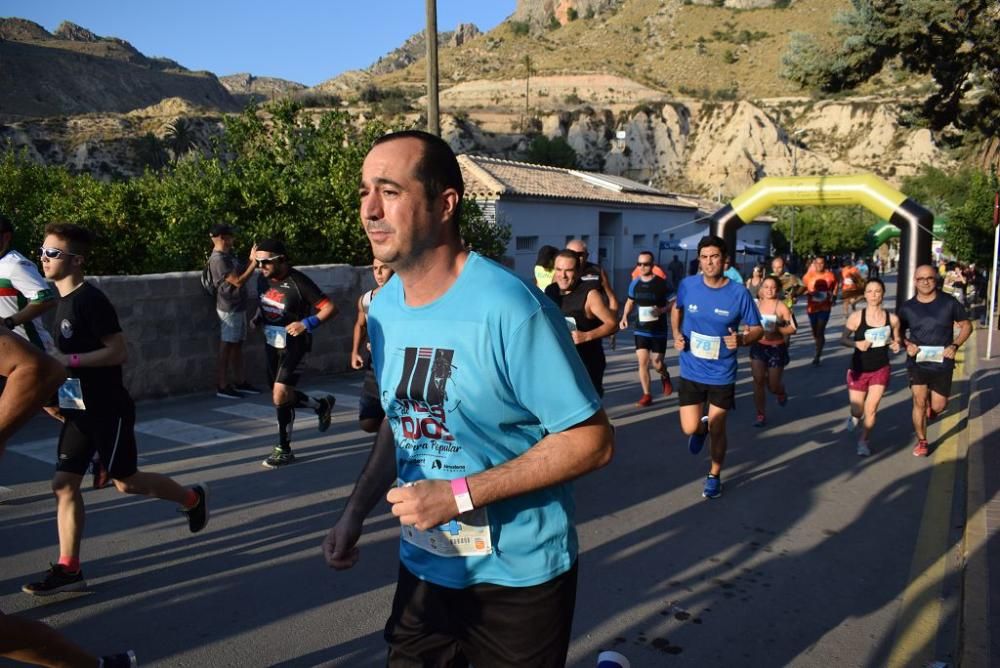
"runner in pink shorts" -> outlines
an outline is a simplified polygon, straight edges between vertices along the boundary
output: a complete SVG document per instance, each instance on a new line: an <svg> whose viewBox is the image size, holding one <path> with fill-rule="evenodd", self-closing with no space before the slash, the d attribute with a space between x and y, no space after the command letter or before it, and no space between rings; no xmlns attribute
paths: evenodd
<svg viewBox="0 0 1000 668"><path fill-rule="evenodd" d="M869 438L876 421L877 409L890 379L889 350L896 354L901 350L899 318L882 307L885 288L881 279L873 278L866 282L864 292L865 308L850 314L845 324L842 341L843 345L854 349L850 367L847 372L847 382L850 404L850 414L846 423L847 432L852 432L862 423L861 433L857 442L857 455L870 456Z"/></svg>

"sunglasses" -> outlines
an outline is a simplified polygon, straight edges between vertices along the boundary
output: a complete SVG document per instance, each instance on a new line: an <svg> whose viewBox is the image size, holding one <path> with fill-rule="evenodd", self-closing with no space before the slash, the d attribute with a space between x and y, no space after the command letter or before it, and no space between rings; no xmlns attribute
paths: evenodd
<svg viewBox="0 0 1000 668"><path fill-rule="evenodd" d="M40 247L39 250L42 257L53 259L59 259L65 256L76 256L79 254L72 253L53 247Z"/></svg>
<svg viewBox="0 0 1000 668"><path fill-rule="evenodd" d="M637 262L636 265L639 266L653 266L653 263L649 262Z"/></svg>
<svg viewBox="0 0 1000 668"><path fill-rule="evenodd" d="M270 258L264 259L257 259L256 262L257 267L269 266L274 264L285 257L281 255L277 255Z"/></svg>

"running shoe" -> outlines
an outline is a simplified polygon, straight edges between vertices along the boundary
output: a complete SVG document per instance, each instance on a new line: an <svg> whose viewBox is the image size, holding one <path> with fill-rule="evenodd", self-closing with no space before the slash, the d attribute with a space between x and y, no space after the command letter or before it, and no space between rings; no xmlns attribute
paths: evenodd
<svg viewBox="0 0 1000 668"><path fill-rule="evenodd" d="M759 428L765 426L766 422L766 418L764 414L758 413L755 420L753 426Z"/></svg>
<svg viewBox="0 0 1000 668"><path fill-rule="evenodd" d="M788 399L787 393L782 393L777 395L777 402L780 407L786 406Z"/></svg>
<svg viewBox="0 0 1000 668"><path fill-rule="evenodd" d="M247 382L237 384L232 387L240 394L245 395L259 395L262 391L258 388Z"/></svg>
<svg viewBox="0 0 1000 668"><path fill-rule="evenodd" d="M927 457L929 454L929 450L928 441L921 439L923 440L919 440L913 449L912 454L918 457Z"/></svg>
<svg viewBox="0 0 1000 668"><path fill-rule="evenodd" d="M99 665L103 668L137 668L138 664L134 651L130 650L120 654L110 655L101 657Z"/></svg>
<svg viewBox="0 0 1000 668"><path fill-rule="evenodd" d="M721 497L722 493L722 485L720 477L709 474L706 478L703 490L703 497L709 499L715 499Z"/></svg>
<svg viewBox="0 0 1000 668"><path fill-rule="evenodd" d="M23 592L37 596L46 596L64 592L80 591L85 589L87 585L81 569L74 573L69 572L62 564L50 564L50 568L45 577L42 581L30 583L21 587Z"/></svg>
<svg viewBox="0 0 1000 668"><path fill-rule="evenodd" d="M819 367L821 363L820 358L821 357L817 356L812 359L811 365L815 367Z"/></svg>
<svg viewBox="0 0 1000 668"><path fill-rule="evenodd" d="M230 385L225 387L217 388L216 396L220 398L233 399L242 399L243 395L238 392L234 387Z"/></svg>
<svg viewBox="0 0 1000 668"><path fill-rule="evenodd" d="M702 433L696 433L690 436L688 444L689 452L693 455L697 455L703 448L708 435L707 428L706 431ZM701 420L704 424L708 422L708 416L702 416Z"/></svg>
<svg viewBox="0 0 1000 668"><path fill-rule="evenodd" d="M278 468L294 462L295 458L291 450L284 450L279 446L274 448L274 450L270 456L262 462L262 466L272 469Z"/></svg>
<svg viewBox="0 0 1000 668"><path fill-rule="evenodd" d="M859 418L852 415L847 418L845 425L846 432L853 432L856 428L859 422Z"/></svg>
<svg viewBox="0 0 1000 668"><path fill-rule="evenodd" d="M871 452L867 442L868 441L860 440L857 443L856 452L858 456L865 457L870 456Z"/></svg>
<svg viewBox="0 0 1000 668"><path fill-rule="evenodd" d="M196 533L203 529L207 524L209 519L209 510L207 506L208 498L208 489L207 484L201 483L193 486L192 488L199 497L198 503L193 507L189 509L180 508L180 512L186 514L189 524L190 533Z"/></svg>
<svg viewBox="0 0 1000 668"><path fill-rule="evenodd" d="M643 394L639 401L637 402L637 406L642 407L646 407L650 406L653 402L651 394Z"/></svg>
<svg viewBox="0 0 1000 668"><path fill-rule="evenodd" d="M334 406L336 402L336 398L332 395L326 395L326 397L319 400L319 405L316 410L318 418L318 430L323 433L330 427L332 419L331 414Z"/></svg>
<svg viewBox="0 0 1000 668"><path fill-rule="evenodd" d="M673 387L671 379L668 372L661 376L662 390L664 396L670 396L673 392Z"/></svg>

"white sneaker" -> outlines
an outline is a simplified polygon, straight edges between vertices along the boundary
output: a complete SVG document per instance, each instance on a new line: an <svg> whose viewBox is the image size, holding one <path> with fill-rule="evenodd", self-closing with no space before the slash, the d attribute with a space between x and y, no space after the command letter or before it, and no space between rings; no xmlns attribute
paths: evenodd
<svg viewBox="0 0 1000 668"><path fill-rule="evenodd" d="M856 452L858 456L866 457L870 456L871 452L869 447L866 441L858 440Z"/></svg>
<svg viewBox="0 0 1000 668"><path fill-rule="evenodd" d="M848 432L853 432L860 420L852 415L848 417L846 422L845 427Z"/></svg>

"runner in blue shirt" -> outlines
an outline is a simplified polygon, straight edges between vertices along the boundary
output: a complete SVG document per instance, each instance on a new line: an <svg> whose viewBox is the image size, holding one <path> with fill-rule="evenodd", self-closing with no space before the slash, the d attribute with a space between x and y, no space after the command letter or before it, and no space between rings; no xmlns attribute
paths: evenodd
<svg viewBox="0 0 1000 668"><path fill-rule="evenodd" d="M425 132L404 130L378 139L364 160L360 189L361 217L375 256L396 271L370 306L368 325L374 366L386 415L370 456L342 514L324 542L324 558L333 569L346 569L356 564L363 520L384 495L401 524L399 581L384 635L389 645L388 665L565 665L572 622L577 576L577 540L573 520L571 480L608 463L613 447L612 430L558 308L535 288L495 263L465 249L457 229L464 186L457 160L446 142Z"/></svg>
<svg viewBox="0 0 1000 668"><path fill-rule="evenodd" d="M726 419L727 411L734 406L734 385L738 362L736 350L739 346L748 346L760 339L763 333L758 310L749 292L742 283L734 282L723 275L723 266L726 256L725 242L717 236L705 236L698 243L699 274L681 281L671 319L676 348L680 353L680 373L679 396L681 428L689 437L689 449L693 455L701 452L707 435L711 435L711 467L704 486L703 496L712 500L722 495L721 472L727 449ZM708 415L703 417L703 405L708 402Z"/></svg>

